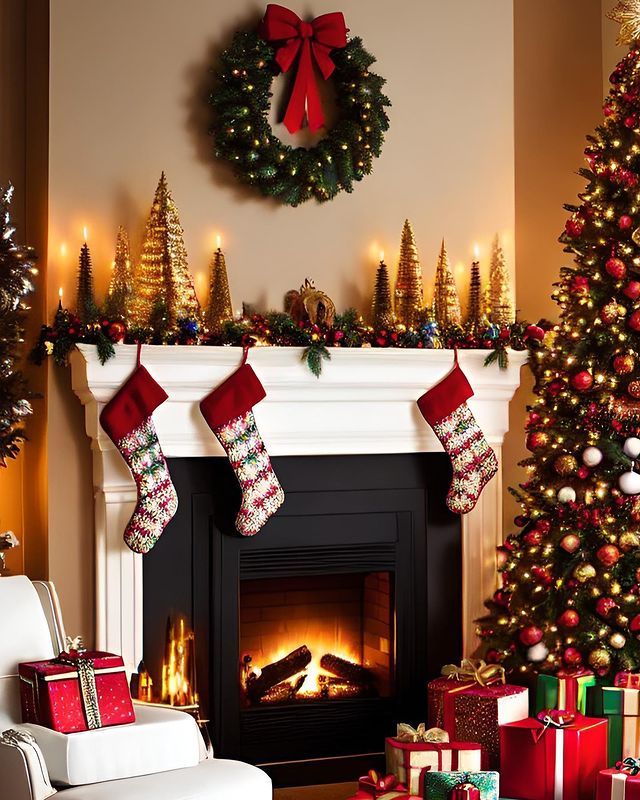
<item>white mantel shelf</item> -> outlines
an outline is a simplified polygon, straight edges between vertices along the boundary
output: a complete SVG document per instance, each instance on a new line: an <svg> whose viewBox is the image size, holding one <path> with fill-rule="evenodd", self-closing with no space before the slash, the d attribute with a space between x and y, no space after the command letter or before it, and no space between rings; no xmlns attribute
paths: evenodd
<svg viewBox="0 0 640 800"><path fill-rule="evenodd" d="M302 347L257 347L250 350L249 359L268 395L255 409L257 423L270 455L322 455L430 452L443 449L418 411L415 400L452 369L452 350L330 348L331 360L323 362L322 376L315 378L301 359ZM122 654L130 667L142 658L142 561L122 543L122 533L136 502L135 486L126 465L98 423L100 411L135 368L136 346L118 344L115 357L101 366L94 346L81 345L71 355L73 389L85 407L86 429L92 443L96 511L97 647ZM225 455L198 410L199 401L239 366L242 351L236 347L145 346L141 361L168 394L168 400L153 413L159 438L166 457L198 457ZM475 647L473 619L483 612L482 602L496 587L495 548L502 540L502 489L500 472L487 486L474 510L463 518L463 634L465 654ZM483 367L486 350L461 350L458 359L476 394L469 403L498 457L508 425L508 405L520 381L520 370L527 353L509 351L509 368Z"/></svg>

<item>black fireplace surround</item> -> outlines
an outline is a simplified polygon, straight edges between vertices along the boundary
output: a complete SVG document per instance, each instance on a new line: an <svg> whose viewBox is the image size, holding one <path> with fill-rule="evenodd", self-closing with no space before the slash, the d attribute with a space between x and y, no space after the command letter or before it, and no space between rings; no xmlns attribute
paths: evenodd
<svg viewBox="0 0 640 800"><path fill-rule="evenodd" d="M461 654L461 539L459 518L448 511L444 502L451 477L450 465L445 453L350 456L278 457L272 462L285 491L286 503L258 535L247 539L235 533L234 520L240 497L239 488L226 458L171 458L169 465L180 503L178 512L153 550L144 558L144 655L152 676L160 675L166 620L170 613L186 613L196 633L198 688L217 756L257 763L269 772L276 785L298 785L354 779L371 767L381 768L385 736L392 735L399 720L416 724L426 719L426 681L440 672L441 664L458 661ZM361 697L246 707L240 692L239 602L241 581L344 574L388 573L392 577L395 633L392 685L388 696Z"/></svg>

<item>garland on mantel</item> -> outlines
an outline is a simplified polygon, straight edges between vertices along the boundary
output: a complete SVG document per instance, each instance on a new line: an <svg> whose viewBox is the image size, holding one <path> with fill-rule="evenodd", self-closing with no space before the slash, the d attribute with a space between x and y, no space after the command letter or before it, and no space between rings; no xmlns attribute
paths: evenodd
<svg viewBox="0 0 640 800"><path fill-rule="evenodd" d="M360 347L434 349L489 349L485 365L497 362L502 369L508 365L508 349L520 350L538 346L544 335L544 328L520 322L504 327L488 324L472 335L456 324L440 332L436 323L429 320L411 329L398 324L377 330L365 324L354 309L336 315L332 325L314 324L309 321L295 322L289 314L278 312L258 314L224 323L219 333L203 333L198 322L193 320L179 320L177 332L158 333L142 328L127 330L122 322L103 317L99 322L85 324L70 310L59 308L52 326L43 326L37 343L32 353L32 359L39 364L50 355L58 365L66 365L70 351L78 344L95 344L102 365L115 355L115 345L119 343L169 345L215 346L296 346L304 348L302 358L316 377L321 374L322 362L331 358L330 349L336 347L356 348Z"/></svg>

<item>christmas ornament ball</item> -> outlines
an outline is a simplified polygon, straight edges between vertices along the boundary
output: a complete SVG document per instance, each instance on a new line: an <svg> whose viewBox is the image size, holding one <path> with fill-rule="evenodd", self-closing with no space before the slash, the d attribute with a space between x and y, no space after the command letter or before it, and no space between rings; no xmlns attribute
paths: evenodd
<svg viewBox="0 0 640 800"><path fill-rule="evenodd" d="M636 399L640 399L640 380L635 379L635 380L630 381L627 387L627 392L632 398Z"/></svg>
<svg viewBox="0 0 640 800"><path fill-rule="evenodd" d="M628 319L628 325L633 331L638 332L640 331L640 309L633 312Z"/></svg>
<svg viewBox="0 0 640 800"><path fill-rule="evenodd" d="M624 214L619 218L618 225L621 230L627 230L633 226L633 219L628 215Z"/></svg>
<svg viewBox="0 0 640 800"><path fill-rule="evenodd" d="M571 554L575 552L579 549L581 542L580 537L575 534L566 534L561 540L559 544L562 549L566 552Z"/></svg>
<svg viewBox="0 0 640 800"><path fill-rule="evenodd" d="M640 494L640 474L633 471L628 471L619 476L618 483L620 490L626 495L635 495Z"/></svg>
<svg viewBox="0 0 640 800"><path fill-rule="evenodd" d="M582 663L582 656L579 650L570 646L564 649L563 656L563 660L565 664L569 667L577 666Z"/></svg>
<svg viewBox="0 0 640 800"><path fill-rule="evenodd" d="M612 598L608 597L602 597L597 600L596 606L596 612L600 617L606 618L613 610L617 608L617 604Z"/></svg>
<svg viewBox="0 0 640 800"><path fill-rule="evenodd" d="M620 259L616 257L610 257L605 264L606 271L609 275L617 280L620 280L626 276L627 269L625 263Z"/></svg>
<svg viewBox="0 0 640 800"><path fill-rule="evenodd" d="M609 643L612 647L616 649L620 649L624 647L626 643L626 639L623 634L616 632L611 635L609 639Z"/></svg>
<svg viewBox="0 0 640 800"><path fill-rule="evenodd" d="M557 498L560 503L566 503L575 502L577 496L575 491L571 486L566 486L559 489L557 493Z"/></svg>
<svg viewBox="0 0 640 800"><path fill-rule="evenodd" d="M635 360L633 356L629 354L616 355L613 361L614 372L619 375L626 375L632 373L635 367Z"/></svg>
<svg viewBox="0 0 640 800"><path fill-rule="evenodd" d="M620 557L620 553L617 547L612 544L608 544L601 547L597 550L596 555L598 559L604 566L611 567L616 564Z"/></svg>
<svg viewBox="0 0 640 800"><path fill-rule="evenodd" d="M597 447L593 446L589 446L582 452L582 459L584 464L589 467L594 467L599 465L603 458L603 452Z"/></svg>
<svg viewBox="0 0 640 800"><path fill-rule="evenodd" d="M587 370L582 370L571 376L571 384L574 389L580 392L587 391L593 386L593 375ZM639 320L639 326L640 324L640 318Z"/></svg>
<svg viewBox="0 0 640 800"><path fill-rule="evenodd" d="M528 647L538 644L543 639L543 631L535 625L531 625L522 629L519 634L519 638L522 644Z"/></svg>
<svg viewBox="0 0 640 800"><path fill-rule="evenodd" d="M602 676L608 672L611 661L609 652L603 648L596 648L589 653L588 660L589 664L598 675Z"/></svg>
<svg viewBox="0 0 640 800"><path fill-rule="evenodd" d="M617 320L618 316L618 306L617 302L613 301L606 304L602 308L599 313L599 316L603 323L607 325L613 324Z"/></svg>
<svg viewBox="0 0 640 800"><path fill-rule="evenodd" d="M540 448L548 446L549 440L549 435L543 431L535 431L528 434L526 442L526 447L532 452Z"/></svg>
<svg viewBox="0 0 640 800"><path fill-rule="evenodd" d="M621 533L618 539L619 548L624 552L628 552L640 546L640 537L636 531L626 531Z"/></svg>
<svg viewBox="0 0 640 800"><path fill-rule="evenodd" d="M528 661L535 663L541 662L545 660L549 654L549 650L543 642L539 642L528 649L526 655Z"/></svg>
<svg viewBox="0 0 640 800"><path fill-rule="evenodd" d="M577 565L572 574L579 583L585 583L592 579L596 576L596 570L591 564L587 563L584 563Z"/></svg>
<svg viewBox="0 0 640 800"><path fill-rule="evenodd" d="M630 437L625 440L623 448L625 455L634 460L640 456L640 438L634 437Z"/></svg>
<svg viewBox="0 0 640 800"><path fill-rule="evenodd" d="M625 296L634 301L640 298L640 281L632 280L625 285L623 292Z"/></svg>
<svg viewBox="0 0 640 800"><path fill-rule="evenodd" d="M124 341L126 333L126 327L124 323L119 321L114 321L109 325L108 330L108 334L112 341L116 343L120 343Z"/></svg>
<svg viewBox="0 0 640 800"><path fill-rule="evenodd" d="M562 627L569 628L578 627L580 620L579 613L572 609L567 609L557 618L557 624Z"/></svg>
<svg viewBox="0 0 640 800"><path fill-rule="evenodd" d="M629 630L635 634L640 633L640 613L632 618L629 624Z"/></svg>
<svg viewBox="0 0 640 800"><path fill-rule="evenodd" d="M571 474L577 469L578 465L577 459L572 455L568 454L564 454L555 459L554 464L554 468L557 474L561 476L566 476Z"/></svg>

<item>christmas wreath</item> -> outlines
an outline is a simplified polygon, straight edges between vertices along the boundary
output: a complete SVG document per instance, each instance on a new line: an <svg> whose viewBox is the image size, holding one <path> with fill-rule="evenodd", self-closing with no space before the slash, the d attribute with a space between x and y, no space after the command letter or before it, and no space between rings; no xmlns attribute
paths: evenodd
<svg viewBox="0 0 640 800"><path fill-rule="evenodd" d="M214 135L216 156L230 162L242 181L258 188L263 195L273 197L287 205L296 206L312 198L322 202L332 199L340 191L352 192L354 183L372 171L373 161L380 153L389 121L385 109L391 103L381 90L386 80L368 69L376 60L363 46L359 38L347 39L347 30L341 13L324 14L310 23L301 20L293 11L270 4L258 31L236 33L231 46L222 53L217 88L210 98L215 112ZM306 114L310 130L319 130L325 124L315 75L316 68L324 80L333 77L339 121L316 146L308 149L284 144L274 133L268 119L271 100L271 84L277 73L295 71L293 88L283 121L292 134L300 129Z"/></svg>

